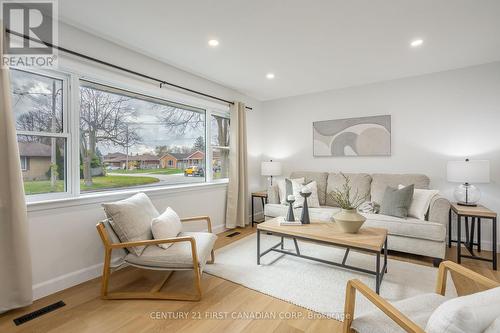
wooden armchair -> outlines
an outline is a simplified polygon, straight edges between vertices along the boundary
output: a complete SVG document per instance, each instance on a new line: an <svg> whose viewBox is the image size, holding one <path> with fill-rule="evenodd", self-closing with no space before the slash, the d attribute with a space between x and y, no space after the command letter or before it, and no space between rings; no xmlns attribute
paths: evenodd
<svg viewBox="0 0 500 333"><path fill-rule="evenodd" d="M402 329L407 332L412 333L425 333L423 328L418 325L399 310L376 293L358 279L348 281L346 289L345 310L345 316L343 328L343 333L350 333L357 332L351 326L354 319L355 300L356 292L359 292L378 308ZM465 277L488 289L494 288L500 286L500 283L496 282L458 264L451 261L445 261L440 264L438 274L437 284L435 293L444 296L446 290L447 272L452 271Z"/></svg>
<svg viewBox="0 0 500 333"><path fill-rule="evenodd" d="M200 262L200 257L206 258L209 250L211 259L205 261L210 264L213 263L215 259L213 248L216 236L212 236L208 243L200 249L200 244L197 244L197 234L205 234L192 232L185 236L181 233L179 237L164 239L157 239L129 242L120 242L108 220L97 223L96 227L104 246L105 255L102 279L101 294L101 299L152 299L175 300L199 301L202 295L201 282L202 267L204 266L205 262ZM167 243L188 243L190 248L189 259L190 262L186 262L181 266L177 263L170 264L167 256L164 262L159 261L153 265L146 263L142 263L139 259L143 256L136 256L130 253L123 258L123 263L115 267L111 267L111 257L113 249L124 249L137 246L148 246L162 244ZM124 264L132 265L139 268L151 270L164 270L168 272L162 280L158 283L148 292L108 292L108 287L111 269L119 267ZM178 270L193 270L194 274L194 284L195 294L166 293L160 292L163 287L171 276L173 272ZM180 222L206 221L208 230L208 233L212 234L211 219L207 216L199 216L197 217L183 218ZM175 246L173 245L167 249L163 249L159 247L156 251L167 254L167 252ZM185 252L186 248L182 246L181 251ZM157 261L158 256L154 257ZM127 258L132 255L131 259ZM179 247L175 250L179 251Z"/></svg>

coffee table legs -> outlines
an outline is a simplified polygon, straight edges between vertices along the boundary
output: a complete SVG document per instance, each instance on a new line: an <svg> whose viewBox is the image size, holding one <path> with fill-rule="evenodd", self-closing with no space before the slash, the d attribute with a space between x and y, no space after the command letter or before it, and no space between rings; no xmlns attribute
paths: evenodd
<svg viewBox="0 0 500 333"><path fill-rule="evenodd" d="M387 244L387 239L385 240L383 248L379 252L371 251L367 251L375 254L376 260L376 272L359 267L348 265L346 263L347 256L351 248L346 247L346 252L342 261L342 263L329 261L322 259L301 254L298 245L297 239L302 239L299 237L288 237L293 239L296 252L285 250L281 248L283 246L284 240L287 236L282 234L277 234L273 233L273 235L281 237L280 242L267 249L261 253L260 235L261 231L257 228L257 264L260 265L260 258L272 251L284 254L298 257L331 265L345 268L351 270L371 274L376 276L376 292L379 293L381 284L385 273L387 272L387 253L388 249ZM384 256L382 268L381 266L381 260L382 250ZM321 243L323 242L316 241L316 243ZM310 239L306 239L304 240L310 241Z"/></svg>

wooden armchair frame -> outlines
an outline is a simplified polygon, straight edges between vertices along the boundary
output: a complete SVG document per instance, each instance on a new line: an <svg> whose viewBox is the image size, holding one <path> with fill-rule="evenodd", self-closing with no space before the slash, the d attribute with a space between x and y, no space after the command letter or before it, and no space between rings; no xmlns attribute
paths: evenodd
<svg viewBox="0 0 500 333"><path fill-rule="evenodd" d="M343 333L351 333L356 332L350 328L354 317L355 300L356 290L364 296L404 330L410 333L425 333L423 329L421 328L396 308L372 290L358 279L348 281L346 289L345 308L344 313L345 315L343 329ZM446 290L447 272L451 271L467 278L489 289L500 286L500 283L485 277L452 261L445 261L440 264L437 279L436 293L444 296Z"/></svg>
<svg viewBox="0 0 500 333"><path fill-rule="evenodd" d="M201 282L201 269L199 265L199 261L196 242L194 237L190 236L161 239L116 243L112 243L106 230L104 223L98 223L96 227L104 246L105 255L101 287L101 299L152 299L173 300L196 301L201 300L202 293ZM109 280L111 272L111 257L113 249L120 249L137 246L142 246L155 245L169 243L176 243L179 242L190 242L193 264L195 294L167 293L159 292L167 282L175 270L166 268L164 269L153 268L155 270L165 270L169 272L156 284L151 288L149 292L128 292L124 291L108 292ZM206 221L209 234L212 233L212 228L211 221L209 216L198 216L196 217L182 218L180 222ZM213 249L211 252L211 260L206 262L210 264L214 262L215 258ZM135 266L144 269L152 269L152 268Z"/></svg>

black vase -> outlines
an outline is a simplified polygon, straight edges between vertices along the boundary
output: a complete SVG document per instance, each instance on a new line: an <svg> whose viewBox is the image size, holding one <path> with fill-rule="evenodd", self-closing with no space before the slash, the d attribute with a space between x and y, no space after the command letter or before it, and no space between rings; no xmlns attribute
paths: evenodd
<svg viewBox="0 0 500 333"><path fill-rule="evenodd" d="M296 220L295 219L293 209L293 204L295 200L287 200L288 204L289 202L289 207L286 219L286 221L292 222Z"/></svg>
<svg viewBox="0 0 500 333"><path fill-rule="evenodd" d="M304 201L302 209L301 219L300 220L302 224L310 224L310 220L308 207L307 198L311 195L310 191L309 193L303 193L301 192L300 194L303 198L304 196Z"/></svg>

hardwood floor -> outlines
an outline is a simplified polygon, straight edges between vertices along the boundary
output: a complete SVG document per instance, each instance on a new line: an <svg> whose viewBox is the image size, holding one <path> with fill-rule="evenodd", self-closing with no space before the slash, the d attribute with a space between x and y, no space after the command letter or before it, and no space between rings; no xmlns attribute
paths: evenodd
<svg viewBox="0 0 500 333"><path fill-rule="evenodd" d="M99 299L100 277L36 301L32 306L8 312L0 316L0 332L90 332L94 333L121 332L308 332L340 332L342 323L324 317L316 313L207 274L203 274L202 284L204 293L202 301L198 302L124 300L108 301ZM143 271L129 267L112 274L110 288L128 288L135 290L148 290L164 273ZM64 300L66 306L17 327L12 323L13 319L59 300ZM462 264L490 278L500 281L500 273L492 270L490 263L464 259ZM192 272L176 272L163 290L184 289L192 284ZM256 230L249 227L237 230L242 234L230 238L224 237L233 231L220 234L216 246L220 248L252 233ZM480 290L475 284L454 276L454 280L459 296ZM432 265L431 259L405 254L391 254L389 258L425 265ZM241 318L233 319L232 316L260 316L278 316L274 318ZM453 260L456 248L448 249L447 257ZM280 318L280 314L286 314L291 318ZM491 252L483 251L483 255L491 255Z"/></svg>

